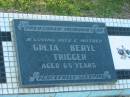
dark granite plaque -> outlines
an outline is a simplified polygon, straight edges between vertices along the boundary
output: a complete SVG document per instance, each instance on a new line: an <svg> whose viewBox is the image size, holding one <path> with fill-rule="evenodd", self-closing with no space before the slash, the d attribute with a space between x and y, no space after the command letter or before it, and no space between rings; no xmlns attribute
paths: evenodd
<svg viewBox="0 0 130 97"><path fill-rule="evenodd" d="M17 58L18 60L19 69L21 85L24 86L34 86L49 85L72 84L80 84L97 83L112 82L116 80L116 73L114 67L111 53L106 29L105 24L101 23L76 22L62 21L55 21L33 20L27 20L15 19L14 21L13 19L14 34L16 41Z"/></svg>

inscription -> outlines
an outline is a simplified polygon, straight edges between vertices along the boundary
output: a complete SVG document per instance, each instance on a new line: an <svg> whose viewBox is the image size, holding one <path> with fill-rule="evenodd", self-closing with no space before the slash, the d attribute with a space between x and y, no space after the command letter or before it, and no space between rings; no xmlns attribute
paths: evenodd
<svg viewBox="0 0 130 97"><path fill-rule="evenodd" d="M53 45L51 44L47 45L43 44L33 44L32 47L33 45L33 50L36 51L59 51L59 49L57 45Z"/></svg>
<svg viewBox="0 0 130 97"><path fill-rule="evenodd" d="M77 69L86 69L84 68L89 69L93 69L91 68L95 69L96 68L96 64L94 63L43 63L42 65L42 69L61 69L59 68L70 69L74 68Z"/></svg>
<svg viewBox="0 0 130 97"><path fill-rule="evenodd" d="M58 61L56 60L62 61L60 60L64 61L62 60L66 60L75 61L73 60L77 61L76 60L80 61L83 60L87 60L86 54L53 54L54 58L54 60Z"/></svg>
<svg viewBox="0 0 130 97"><path fill-rule="evenodd" d="M47 45L43 44L33 44L33 46L32 46L34 51L59 51L59 49L58 45L48 44ZM95 51L94 45L71 45L69 46L70 50L71 51Z"/></svg>
<svg viewBox="0 0 130 97"><path fill-rule="evenodd" d="M70 45L70 51L95 51L94 45Z"/></svg>

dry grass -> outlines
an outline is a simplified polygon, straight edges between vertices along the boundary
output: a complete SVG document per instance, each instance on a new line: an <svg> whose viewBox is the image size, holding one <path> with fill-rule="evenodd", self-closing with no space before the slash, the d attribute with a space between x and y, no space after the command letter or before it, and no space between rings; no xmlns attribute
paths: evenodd
<svg viewBox="0 0 130 97"><path fill-rule="evenodd" d="M81 16L85 16L102 17L107 17L124 18L130 18L130 0L0 0L0 10L3 11L16 12L33 13L47 14L62 15L68 15Z"/></svg>

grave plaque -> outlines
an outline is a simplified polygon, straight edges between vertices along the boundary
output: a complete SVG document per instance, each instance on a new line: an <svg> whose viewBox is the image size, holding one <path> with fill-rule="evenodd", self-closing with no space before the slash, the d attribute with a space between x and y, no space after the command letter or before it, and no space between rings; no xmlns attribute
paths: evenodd
<svg viewBox="0 0 130 97"><path fill-rule="evenodd" d="M80 84L97 83L112 82L116 80L116 76L114 67L110 48L106 29L105 24L101 23L80 22L60 21L56 21L34 20L28 20L17 19L13 20L13 29L14 35L16 42L16 46L18 63L19 71L21 86L39 86L44 85L42 86L66 84L64 85L71 84Z"/></svg>

